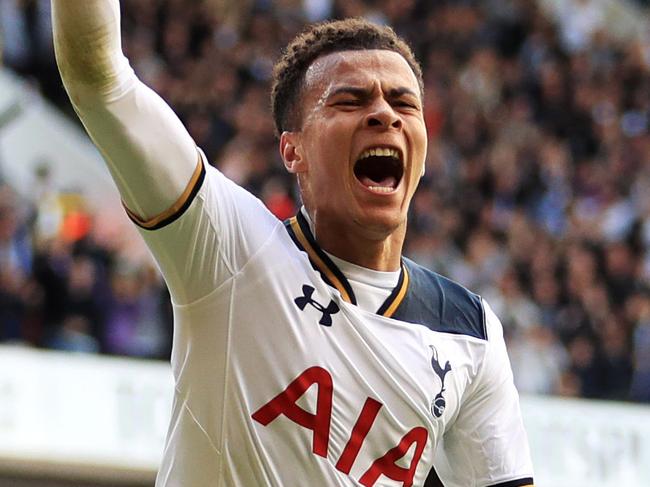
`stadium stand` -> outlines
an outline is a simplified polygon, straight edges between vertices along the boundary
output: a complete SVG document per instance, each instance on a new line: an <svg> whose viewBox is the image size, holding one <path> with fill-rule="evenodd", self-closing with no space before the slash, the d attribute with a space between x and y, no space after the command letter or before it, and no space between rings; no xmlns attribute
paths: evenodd
<svg viewBox="0 0 650 487"><path fill-rule="evenodd" d="M390 24L410 41L424 65L430 146L426 172L412 209L406 255L486 296L505 325L517 384L521 392L650 402L650 134L650 39L642 35L627 39L609 34L597 10L579 26L565 13L557 23L533 1L312 0L244 1L217 15L217 2L191 2L172 0L123 0L125 49L137 73L169 101L211 161L227 175L259 196L282 219L296 211L296 192L278 157L268 106L269 76L280 47L307 21L357 15ZM7 185L0 186L0 341L20 342L37 347L164 359L169 353L171 319L165 290L153 268L96 236L96 221L84 211L83 203L55 188L47 196L63 208L60 221L54 228L41 192L28 202ZM70 111L55 70L51 48L48 1L0 1L0 22L4 64L37 86L65 111ZM40 173L43 192L47 190L47 168Z"/></svg>

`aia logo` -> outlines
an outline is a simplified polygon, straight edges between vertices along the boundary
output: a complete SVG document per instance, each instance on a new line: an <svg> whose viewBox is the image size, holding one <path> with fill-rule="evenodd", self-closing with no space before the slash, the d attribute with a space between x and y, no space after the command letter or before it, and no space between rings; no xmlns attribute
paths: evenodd
<svg viewBox="0 0 650 487"><path fill-rule="evenodd" d="M312 298L315 289L308 285L303 285L302 290L303 296L296 298L294 301L300 310L304 310L307 305L310 305L322 313L321 319L319 320L319 324L325 326L332 326L332 320L331 316L339 312L339 307L332 299L326 307L321 304Z"/></svg>
<svg viewBox="0 0 650 487"><path fill-rule="evenodd" d="M334 467L339 471L349 476L355 463L365 461L362 467L364 472L358 479L359 484L368 487L374 487L382 475L394 481L401 482L403 487L411 487L420 460L428 440L428 430L423 427L415 427L408 431L397 441L386 444L385 454L373 460L369 459L359 460L358 457L366 438L376 422L383 404L375 399L367 396L356 421L348 435L348 440ZM312 453L328 459L333 406L334 386L332 375L325 368L314 366L305 370L282 391L252 414L252 419L266 427L281 415L300 426L312 432ZM297 402L312 386L317 386L317 395L315 413L304 409ZM411 449L413 452L410 461L403 459ZM340 429L340 423L335 422Z"/></svg>
<svg viewBox="0 0 650 487"><path fill-rule="evenodd" d="M436 349L433 345L429 345L432 351L431 365L435 373L441 379L441 389L436 395L431 404L431 413L437 418L441 417L446 407L446 401L443 395L445 391L444 383L445 381L445 377L452 369L449 361L447 361L443 368L438 359L438 354Z"/></svg>

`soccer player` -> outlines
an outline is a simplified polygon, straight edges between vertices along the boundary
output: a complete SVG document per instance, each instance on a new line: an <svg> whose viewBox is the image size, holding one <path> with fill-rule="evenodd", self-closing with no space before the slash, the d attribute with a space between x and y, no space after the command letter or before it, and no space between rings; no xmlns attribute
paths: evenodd
<svg viewBox="0 0 650 487"><path fill-rule="evenodd" d="M423 172L427 138L423 119L421 70L408 46L389 29L353 19L316 26L294 40L276 67L272 101L281 155L287 170L296 175L304 205L295 218L281 223L255 198L210 166L171 110L135 76L121 50L118 0L52 0L57 58L65 86L84 125L106 159L131 219L138 225L169 286L174 306L175 326L172 362L175 384L173 412L157 486L221 486L510 486L532 485L532 466L499 320L479 296L401 256L409 204Z"/></svg>

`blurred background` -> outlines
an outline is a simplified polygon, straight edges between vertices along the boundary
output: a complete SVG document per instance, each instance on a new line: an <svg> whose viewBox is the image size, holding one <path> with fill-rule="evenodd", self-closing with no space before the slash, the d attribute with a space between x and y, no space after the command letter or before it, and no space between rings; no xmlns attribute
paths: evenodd
<svg viewBox="0 0 650 487"><path fill-rule="evenodd" d="M650 27L646 0L238 0L122 0L123 47L137 73L172 106L213 165L262 199L281 220L294 214L299 203L295 186L280 161L269 108L270 75L282 47L309 22L357 15L392 27L409 41L423 65L429 145L426 174L412 204L405 255L485 296L503 322L516 383L522 396L538 470L538 487L570 485L650 485L650 394ZM125 216L101 160L81 131L58 78L52 47L49 0L0 0L0 343L0 453L0 485L60 486L123 483L148 486L162 446L172 385L166 362L170 353L172 322L169 295L154 265ZM115 440L115 449L84 460L84 442L61 446L60 440L88 420L110 402L107 416L126 423L103 432ZM123 453L136 446L142 461L130 464ZM556 474L540 471L538 457L555 454L545 465ZM67 424L56 412L80 409ZM152 431L129 438L146 423ZM560 444L571 445L570 454L557 453ZM93 433L95 448L105 436Z"/></svg>

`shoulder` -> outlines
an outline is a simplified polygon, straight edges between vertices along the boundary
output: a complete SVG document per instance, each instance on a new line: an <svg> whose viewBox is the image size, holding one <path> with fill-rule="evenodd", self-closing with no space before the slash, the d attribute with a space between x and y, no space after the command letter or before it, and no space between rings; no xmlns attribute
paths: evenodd
<svg viewBox="0 0 650 487"><path fill-rule="evenodd" d="M435 331L463 335L480 339L487 340L486 313L484 302L481 297L455 282L430 270L423 267L410 260L405 258L404 262L409 278L409 289L402 303L392 317L402 321L424 325Z"/></svg>

